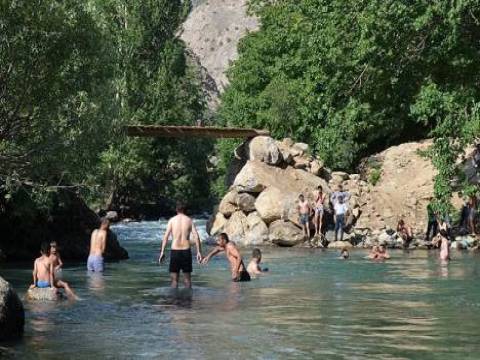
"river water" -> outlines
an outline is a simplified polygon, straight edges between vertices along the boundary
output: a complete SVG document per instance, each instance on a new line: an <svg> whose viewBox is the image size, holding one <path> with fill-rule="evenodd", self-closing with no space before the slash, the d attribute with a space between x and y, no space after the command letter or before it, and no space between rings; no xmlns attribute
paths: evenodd
<svg viewBox="0 0 480 360"><path fill-rule="evenodd" d="M167 359L472 359L480 359L479 331L480 327L480 257L467 253L454 253L452 262L446 266L437 261L437 253L422 251L410 252L394 251L389 262L377 263L364 259L366 251L354 250L349 261L338 260L338 252L306 249L264 248L264 264L270 268L270 273L249 283L231 283L227 260L221 255L213 259L208 266L194 265L194 291L180 290L176 292L169 289L169 278L166 265L155 265L165 222L146 222L114 226L121 243L129 251L130 260L109 264L103 276L88 276L84 264L67 264L63 278L72 285L82 300L73 303L66 301L59 303L25 303L26 313L25 336L20 342L0 345L0 358L43 359L133 359L144 358ZM0 272L23 296L31 278L30 265L15 264L1 267ZM200 231L205 232L205 222L199 221ZM244 257L249 259L249 249L243 249Z"/></svg>

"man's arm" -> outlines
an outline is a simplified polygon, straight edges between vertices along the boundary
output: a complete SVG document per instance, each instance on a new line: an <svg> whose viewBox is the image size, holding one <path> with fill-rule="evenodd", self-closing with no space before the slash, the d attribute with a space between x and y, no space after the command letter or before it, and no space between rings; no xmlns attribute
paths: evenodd
<svg viewBox="0 0 480 360"><path fill-rule="evenodd" d="M197 252L197 261L200 263L202 260L201 247L201 243L199 234L192 220L192 232L196 246Z"/></svg>
<svg viewBox="0 0 480 360"><path fill-rule="evenodd" d="M203 264L207 264L210 259L214 256L223 251L224 251L224 248L217 246L211 252L205 256L201 262Z"/></svg>
<svg viewBox="0 0 480 360"><path fill-rule="evenodd" d="M57 270L63 267L63 263L61 259L60 255L57 255L57 258L58 264L55 268L55 270Z"/></svg>
<svg viewBox="0 0 480 360"><path fill-rule="evenodd" d="M169 221L167 225L167 228L162 241L160 255L158 261L160 263L164 260L165 254L164 254L166 246L172 232L172 228L171 221Z"/></svg>

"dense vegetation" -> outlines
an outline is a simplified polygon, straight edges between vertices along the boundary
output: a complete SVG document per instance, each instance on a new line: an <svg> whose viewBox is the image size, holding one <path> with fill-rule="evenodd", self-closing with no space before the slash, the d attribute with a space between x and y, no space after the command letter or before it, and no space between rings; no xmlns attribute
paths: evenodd
<svg viewBox="0 0 480 360"><path fill-rule="evenodd" d="M190 65L182 42L174 35L188 11L188 2L168 0L134 2L122 0L91 0L84 2L68 0L41 2L15 1L0 1L0 163L0 205L27 198L48 211L52 196L60 187L81 193L93 205L102 207L130 203L158 202L160 195L172 197L181 196L200 204L208 197L209 178L206 171L205 156L213 145L198 141L145 140L127 139L122 131L122 125L130 123L159 124L192 124L203 114L205 107L196 73Z"/></svg>
<svg viewBox="0 0 480 360"><path fill-rule="evenodd" d="M269 1L251 0L251 8L261 19L261 30L244 38L239 48L240 56L228 73L231 84L222 97L220 117L225 124L269 128L276 137L288 136L310 143L327 165L337 169L352 169L361 157L399 142L433 136L436 142L432 150L433 161L439 170L435 189L437 197L444 206L448 203L455 170L454 163L459 151L478 133L480 90L480 0L434 1L363 0L357 1L333 0L291 0Z"/></svg>

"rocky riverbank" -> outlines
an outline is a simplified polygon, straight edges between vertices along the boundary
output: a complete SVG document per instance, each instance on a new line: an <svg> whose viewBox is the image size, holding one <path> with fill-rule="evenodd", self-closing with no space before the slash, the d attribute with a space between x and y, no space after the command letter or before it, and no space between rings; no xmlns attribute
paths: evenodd
<svg viewBox="0 0 480 360"><path fill-rule="evenodd" d="M44 241L56 241L64 259L79 260L84 260L88 257L90 233L99 226L100 218L85 204L83 200L74 193L69 191L58 191L52 198L52 204L47 211L37 209L35 204L27 199L14 199L11 203L7 204L0 214L0 251L5 261L30 261L39 255L40 244ZM128 259L128 252L122 248L117 240L115 233L110 232L107 244L106 258L112 260Z"/></svg>
<svg viewBox="0 0 480 360"><path fill-rule="evenodd" d="M390 247L403 247L403 242L394 230L399 219L403 219L414 230L415 238L410 247L428 248L430 244L424 241L427 217L426 207L433 195L433 182L435 171L429 159L421 155L431 145L431 141L414 142L392 147L363 161L358 174L350 174L343 172L333 172L323 166L322 162L311 155L307 144L295 143L289 139L278 141L268 137L256 137L242 145L235 153L236 159L232 162L231 187L214 212L207 229L212 236L225 231L231 239L242 245L318 246L339 247L369 247L375 244L382 243ZM313 202L314 191L319 184L328 195L340 186L350 193L349 205L351 213L347 220L344 242L333 243L333 216L327 212L325 219L327 223L325 237L318 237L305 242L300 226L296 203L299 194L304 194L309 201ZM459 237L454 246L471 247L477 245L474 237ZM462 204L457 195L453 202L458 209Z"/></svg>

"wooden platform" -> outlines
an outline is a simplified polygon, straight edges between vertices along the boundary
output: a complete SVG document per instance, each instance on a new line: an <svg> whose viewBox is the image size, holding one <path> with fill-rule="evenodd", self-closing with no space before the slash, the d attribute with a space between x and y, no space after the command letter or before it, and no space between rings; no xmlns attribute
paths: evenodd
<svg viewBox="0 0 480 360"><path fill-rule="evenodd" d="M143 137L165 137L188 138L250 138L258 136L269 136L269 132L267 130L263 130L239 128L215 127L187 126L158 126L136 125L125 126L125 128L128 136Z"/></svg>

